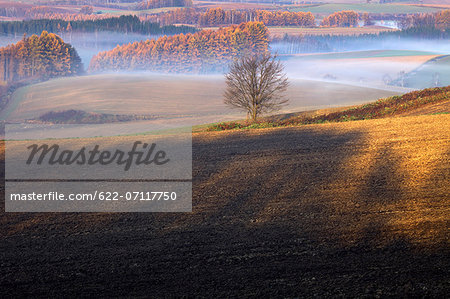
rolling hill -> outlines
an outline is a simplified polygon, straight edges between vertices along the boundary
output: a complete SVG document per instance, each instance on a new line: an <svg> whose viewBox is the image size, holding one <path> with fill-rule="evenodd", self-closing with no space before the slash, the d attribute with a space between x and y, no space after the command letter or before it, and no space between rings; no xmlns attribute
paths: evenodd
<svg viewBox="0 0 450 299"><path fill-rule="evenodd" d="M338 294L344 297L406 296L443 297L448 293L448 269L450 265L448 243L450 152L450 114L402 117L286 128L193 134L193 213L5 213L0 218L0 249L3 253L0 283L4 296L55 294L85 295L126 296L132 290L132 296L176 296L227 297L258 296L266 297L329 296ZM101 142L129 143L133 136L97 139ZM64 142L83 143L82 138Z"/></svg>
<svg viewBox="0 0 450 299"><path fill-rule="evenodd" d="M53 80L20 88L13 95L11 100L5 110L0 113L0 118L9 121L21 121L38 118L44 114L53 111L75 110L95 113L129 115L145 115L160 119L175 119L184 120L198 124L224 120L229 120L242 117L242 112L228 109L223 103L224 80L222 76L194 76L147 74L115 74L88 76ZM396 92L379 89L361 87L329 82L292 79L288 95L292 100L289 106L284 111L296 111L323 107L348 105L366 102L382 97L396 94Z"/></svg>
<svg viewBox="0 0 450 299"><path fill-rule="evenodd" d="M275 127L292 126L341 122L386 118L401 116L435 114L446 114L450 113L450 86L447 87L426 89L407 93L400 96L393 96L388 98L380 99L374 102L348 107L339 107L285 114L281 114L262 118L256 123L249 122L246 120L214 124L206 127L206 131L217 131L235 129L245 129Z"/></svg>
<svg viewBox="0 0 450 299"><path fill-rule="evenodd" d="M420 89L425 88L429 86L445 86L450 85L450 55L443 55L431 59L405 75L404 84L409 87L414 88ZM400 84L399 80L392 82L395 84Z"/></svg>

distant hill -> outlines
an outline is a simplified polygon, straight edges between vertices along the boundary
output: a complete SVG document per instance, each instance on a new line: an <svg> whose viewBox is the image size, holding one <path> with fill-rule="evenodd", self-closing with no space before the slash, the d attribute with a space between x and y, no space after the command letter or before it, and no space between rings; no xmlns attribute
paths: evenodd
<svg viewBox="0 0 450 299"><path fill-rule="evenodd" d="M444 55L429 60L414 70L406 74L403 79L398 79L393 82L394 85L403 85L407 87L414 88L424 88L428 86L445 86L450 85L450 55Z"/></svg>

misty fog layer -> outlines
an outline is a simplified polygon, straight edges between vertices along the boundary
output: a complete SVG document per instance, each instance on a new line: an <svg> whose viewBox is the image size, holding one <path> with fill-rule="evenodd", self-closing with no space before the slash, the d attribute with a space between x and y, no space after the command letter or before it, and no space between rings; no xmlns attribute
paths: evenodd
<svg viewBox="0 0 450 299"><path fill-rule="evenodd" d="M369 39L362 38L360 39L326 40L324 44L316 44L312 46L301 42L280 42L270 43L271 51L278 53L285 64L288 75L293 78L302 78L318 80L331 81L370 87L391 89L396 87L423 88L450 85L450 61L446 59L429 61L438 57L450 54L450 44L449 40L403 38ZM416 74L419 78L413 78ZM424 70L427 72L417 72Z"/></svg>
<svg viewBox="0 0 450 299"><path fill-rule="evenodd" d="M395 90L402 91L401 87L412 88L422 88L449 85L450 63L447 61L441 63L439 60L431 64L430 60L438 59L443 56L428 52L400 51L370 51L368 52L349 52L345 55L337 54L317 55L279 56L285 64L285 68L287 73L290 78L299 78L313 80L318 80L343 83L369 87ZM413 75L420 75L420 82L412 80Z"/></svg>
<svg viewBox="0 0 450 299"><path fill-rule="evenodd" d="M402 87L402 83L398 83L400 73L413 71L428 60L438 55L450 54L450 44L449 40L401 38L388 37L384 38L353 38L347 39L331 38L314 38L310 40L275 41L270 43L270 51L278 53L285 64L289 77L340 82L378 88L385 88L387 83ZM74 46L82 60L85 69L88 68L91 58L99 52L110 50L118 45L159 37L147 35L105 32L83 33L71 33L63 32L59 35L67 42ZM425 82L421 87L430 87L447 84L448 64L441 64L438 69L426 75ZM303 55L284 55L291 54L326 53L351 52L354 51L371 51L364 54L357 53L353 54L349 53L347 57L336 57L332 55ZM0 36L0 47L19 41L23 36ZM417 89L419 86L408 86Z"/></svg>
<svg viewBox="0 0 450 299"><path fill-rule="evenodd" d="M322 38L327 43L306 45L296 42L271 42L270 51L278 53L291 84L287 93L290 103L279 112L284 113L366 103L384 97L407 92L413 89L450 85L450 50L450 42L445 40L377 38L340 40ZM56 79L19 89L13 95L11 104L0 114L0 119L12 122L35 121L47 112L64 111L72 109L94 113L119 115L149 115L151 120L131 121L127 123L105 124L97 126L85 125L93 134L101 128L102 136L146 132L150 126L168 124L176 126L186 126L240 119L245 118L245 112L228 108L223 102L225 83L223 72L216 71L205 75L159 74L145 72L101 74ZM64 41L73 45L79 54L86 70L92 57L101 51L111 50L117 45L159 37L139 34L129 34L105 32L91 33L65 33L61 35ZM17 42L22 36L0 36L0 47Z"/></svg>
<svg viewBox="0 0 450 299"><path fill-rule="evenodd" d="M419 51L432 52L438 54L450 54L450 41L446 40L410 38L396 38L392 37L388 38L382 38L370 39L361 37L361 39L332 40L334 39L326 40L317 39L317 44L310 46L311 42L305 42L305 44L296 42L285 42L281 41L269 43L271 51L281 54L319 53L328 52L364 51L381 50L402 50ZM316 37L311 40L316 42Z"/></svg>
<svg viewBox="0 0 450 299"><path fill-rule="evenodd" d="M35 119L50 111L60 111L72 109L98 113L140 115L149 115L154 117L157 121L165 119L181 119L198 124L207 121L212 122L245 117L245 113L239 110L230 109L223 104L223 93L226 86L222 75L169 75L142 73L126 74L94 75L56 79L26 87L16 93L13 99L14 103L0 113L0 119L11 121L19 121ZM291 103L282 110L288 112L367 102L386 96L396 94L383 90L352 86L336 83L293 79L287 93Z"/></svg>
<svg viewBox="0 0 450 299"><path fill-rule="evenodd" d="M113 49L118 45L120 45L148 39L158 38L158 35L146 35L134 33L127 33L99 32L90 33L78 32L66 33L68 32L58 33L58 34L65 42L71 44L77 51L85 68L89 66L91 58L99 52ZM0 35L0 47L15 43L22 39L22 35L16 35L4 36Z"/></svg>

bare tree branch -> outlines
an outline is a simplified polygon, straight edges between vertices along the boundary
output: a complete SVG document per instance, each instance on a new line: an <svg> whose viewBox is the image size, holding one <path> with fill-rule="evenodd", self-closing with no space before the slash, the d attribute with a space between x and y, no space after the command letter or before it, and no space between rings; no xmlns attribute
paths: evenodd
<svg viewBox="0 0 450 299"><path fill-rule="evenodd" d="M254 122L261 114L278 110L289 101L284 96L289 84L288 80L284 72L284 68L281 62L274 56L266 53L264 54L251 56L247 55L238 59L231 64L229 72L225 76L227 86L224 95L224 103L234 108L245 110Z"/></svg>

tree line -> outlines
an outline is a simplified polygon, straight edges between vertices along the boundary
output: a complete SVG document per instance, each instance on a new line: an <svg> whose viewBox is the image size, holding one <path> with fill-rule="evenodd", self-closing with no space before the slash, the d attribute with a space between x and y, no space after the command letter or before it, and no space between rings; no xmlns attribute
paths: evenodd
<svg viewBox="0 0 450 299"><path fill-rule="evenodd" d="M358 13L357 13L353 11L339 11L341 12L336 12L330 15L322 20L321 25L327 27L357 27L358 25L358 21L359 17Z"/></svg>
<svg viewBox="0 0 450 299"><path fill-rule="evenodd" d="M313 14L309 12L270 11L264 10L226 10L219 7L217 8L212 8L205 11L200 11L194 8L182 8L158 14L148 16L147 19L151 21L166 25L173 24L190 24L202 26L212 26L236 24L249 21L260 22L268 26L294 26L311 27L315 26L315 18Z"/></svg>
<svg viewBox="0 0 450 299"><path fill-rule="evenodd" d="M280 54L312 53L317 52L336 52L354 48L355 50L362 45L366 47L375 46L379 46L383 43L391 43L393 42L400 43L404 40L407 41L412 38L426 40L450 40L450 10L444 10L434 14L422 14L412 15L403 21L401 28L403 30L393 31L387 31L376 34L344 35L299 35L295 36L291 35L286 35L282 37L273 37L270 42L271 48Z"/></svg>
<svg viewBox="0 0 450 299"><path fill-rule="evenodd" d="M43 19L23 21L18 21L0 22L0 34L10 35L15 34L40 34L43 30L59 34L63 32L82 32L111 31L125 33L158 34L169 34L190 33L198 31L190 26L177 26L173 25L161 26L160 24L147 21L142 21L136 16L127 15L125 16L115 17L103 19L76 21L69 21L58 19Z"/></svg>
<svg viewBox="0 0 450 299"><path fill-rule="evenodd" d="M33 5L18 3L13 4L9 3L0 3L0 16L9 17L24 17L29 10L32 6Z"/></svg>
<svg viewBox="0 0 450 299"><path fill-rule="evenodd" d="M435 16L435 27L441 30L445 30L450 28L450 10L445 10L438 12Z"/></svg>
<svg viewBox="0 0 450 299"><path fill-rule="evenodd" d="M446 40L450 39L450 30L441 30L435 26L417 26L397 31L388 31L375 34L345 35L333 35L329 34L319 35L285 35L281 37L273 37L270 41L271 49L279 54L293 54L304 53L327 52L335 52L344 51L350 49L357 49L363 45L366 47L374 46L378 47L383 43L390 43L394 42L399 43L410 40L412 38L427 40Z"/></svg>
<svg viewBox="0 0 450 299"><path fill-rule="evenodd" d="M19 42L0 49L0 82L6 83L29 79L44 79L61 76L66 76L80 74L83 70L81 60L76 51L71 45L64 42L60 37L55 34L43 31L40 36L36 35L25 37Z"/></svg>
<svg viewBox="0 0 450 299"><path fill-rule="evenodd" d="M55 7L55 4L51 4L51 6L39 5L35 5L19 3L14 3L8 2L4 4L0 3L0 16L20 18L39 18L45 15L67 15L71 14L66 9ZM72 15L78 15L77 13Z"/></svg>
<svg viewBox="0 0 450 299"><path fill-rule="evenodd" d="M211 71L221 71L225 70L229 61L238 56L251 53L256 54L268 51L268 30L261 22L248 22L216 30L203 30L197 33L166 36L156 39L137 42L119 46L109 51L101 52L92 58L89 68L90 71L143 70L171 72L190 72L199 73Z"/></svg>
<svg viewBox="0 0 450 299"><path fill-rule="evenodd" d="M426 14L421 14L409 15L401 20L400 24L400 28L405 29L416 27L433 27L440 30L445 30L450 28L450 10L443 10L433 14L430 13Z"/></svg>
<svg viewBox="0 0 450 299"><path fill-rule="evenodd" d="M313 14L309 12L269 11L265 10L226 10L222 8L211 8L204 11L192 8L181 8L161 13L147 15L145 19L165 25L176 24L189 24L201 26L215 26L235 24L240 24L241 22L256 21L264 23L267 26L289 26L312 27L316 27L316 21ZM450 21L450 10L443 10L436 13L401 15L395 17L400 19L400 27L405 28L423 26L427 24L431 24L442 30L449 27ZM365 25L371 25L374 14L364 14L360 15L354 11L339 11L331 14L323 19L320 26L327 27L354 27L358 26L358 20L363 20Z"/></svg>

